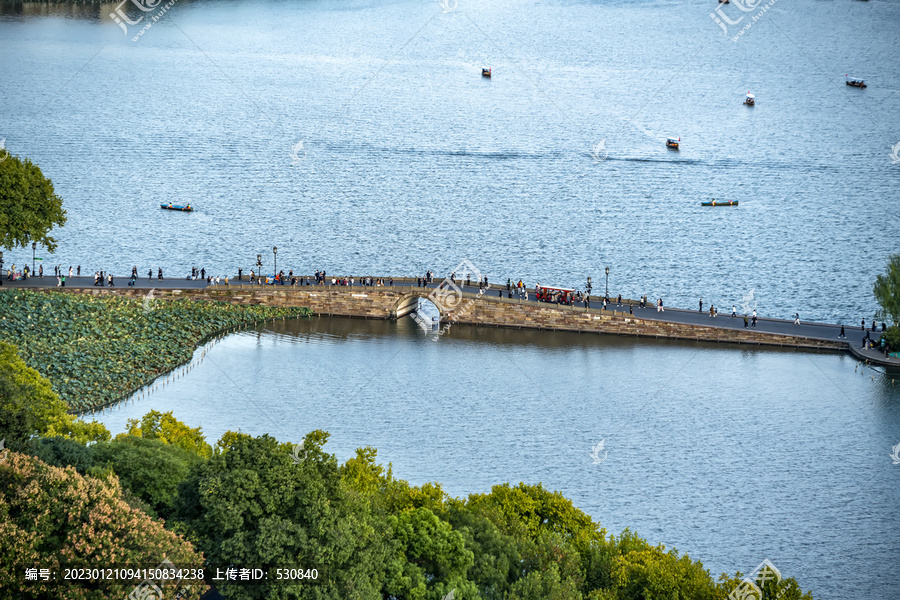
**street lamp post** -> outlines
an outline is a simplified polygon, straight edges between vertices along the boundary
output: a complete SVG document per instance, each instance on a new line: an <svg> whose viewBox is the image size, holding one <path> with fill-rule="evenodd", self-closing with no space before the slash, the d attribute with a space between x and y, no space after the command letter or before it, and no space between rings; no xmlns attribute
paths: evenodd
<svg viewBox="0 0 900 600"><path fill-rule="evenodd" d="M272 250L273 251L274 261L274 277L278 277L277 264L277 246L274 246Z"/></svg>
<svg viewBox="0 0 900 600"><path fill-rule="evenodd" d="M32 242L33 256L33 261L32 270L30 274L28 275L33 276L35 269L36 258L35 260L36 252L36 242Z"/></svg>
<svg viewBox="0 0 900 600"><path fill-rule="evenodd" d="M257 264L256 262L257 270L257 283L261 281L261 271L263 264L261 260L261 256L259 253L257 256Z"/></svg>
<svg viewBox="0 0 900 600"><path fill-rule="evenodd" d="M609 267L605 267L606 281L606 297L610 296L609 295L608 284L609 274L610 270Z"/></svg>

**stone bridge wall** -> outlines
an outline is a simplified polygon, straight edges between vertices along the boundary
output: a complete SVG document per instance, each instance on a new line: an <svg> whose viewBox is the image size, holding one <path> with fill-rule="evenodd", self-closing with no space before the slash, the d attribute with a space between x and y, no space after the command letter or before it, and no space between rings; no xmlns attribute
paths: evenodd
<svg viewBox="0 0 900 600"><path fill-rule="evenodd" d="M749 329L732 329L640 319L626 313L537 303L528 303L485 295L465 294L451 310L441 309L443 322L483 326L541 329L656 337L820 349L847 350L847 343L786 335L780 335ZM427 298L433 290L399 287L292 287L219 286L202 289L155 289L153 299L186 298L196 300L211 300L239 304L291 307L307 307L319 315L382 319L397 318L414 309L416 297ZM111 294L135 298L147 297L147 290L127 288L51 288L45 291L98 295Z"/></svg>

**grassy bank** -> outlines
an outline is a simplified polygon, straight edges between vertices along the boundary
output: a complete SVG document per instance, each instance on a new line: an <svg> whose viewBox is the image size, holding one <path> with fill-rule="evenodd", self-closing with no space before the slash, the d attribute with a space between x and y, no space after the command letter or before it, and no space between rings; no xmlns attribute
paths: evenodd
<svg viewBox="0 0 900 600"><path fill-rule="evenodd" d="M256 306L237 306L223 303L174 300L145 302L117 297L98 298L71 294L10 290L0 293L0 338L16 345L26 362L51 381L55 392L67 403L71 411L80 412L108 405L121 399L137 388L190 359L195 348L210 336L272 319L307 317L312 313L306 308L276 308Z"/></svg>

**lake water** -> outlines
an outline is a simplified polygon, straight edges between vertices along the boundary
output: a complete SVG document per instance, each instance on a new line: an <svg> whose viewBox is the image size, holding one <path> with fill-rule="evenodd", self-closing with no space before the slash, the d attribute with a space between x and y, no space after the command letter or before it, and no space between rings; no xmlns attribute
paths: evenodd
<svg viewBox="0 0 900 600"><path fill-rule="evenodd" d="M56 262L123 273L161 265L170 276L185 276L193 265L220 274L251 268L258 253L271 271L273 246L279 247L278 266L308 272L414 275L430 269L444 276L465 257L494 281L516 278L581 287L589 275L599 289L608 265L613 295L664 297L668 305L694 306L698 299L729 307L753 290L761 313L857 323L875 311L871 282L900 244L900 164L892 164L891 147L900 141L900 67L894 50L900 31L900 1L800 0L776 3L735 43L710 18L715 1L607 1L447 0L445 13L437 1L179 1L135 43L130 40L148 18L125 34L109 16L116 4L80 7L27 4L8 9L0 22L0 133L10 151L32 158L51 177L69 212L57 257L46 256L46 270ZM739 199L739 208L700 209L701 199ZM159 202L191 202L193 215L158 210ZM869 80L864 91L844 85L846 72ZM752 14L723 6L727 18L748 23ZM31 262L31 252L7 252L7 262ZM679 153L663 147L667 134L682 138ZM741 106L748 89L758 95L756 108ZM493 79L481 78L481 65L493 67Z"/></svg>
<svg viewBox="0 0 900 600"><path fill-rule="evenodd" d="M626 528L701 560L712 573L750 571L766 558L821 599L897 599L896 555L900 552L900 466L891 465L891 446L900 442L900 375L895 382L845 356L570 333L537 332L456 326L435 342L408 317L397 322L318 318L232 335L197 353L196 366L148 394L98 415L114 433L151 409L172 410L177 418L202 429L212 442L229 429L298 443L309 430L320 428L332 433L327 449L343 461L365 444L378 448L380 462L393 464L395 475L417 484L438 480L454 496L486 492L496 483L526 481L562 491L613 534ZM595 465L590 452L602 440L605 446Z"/></svg>
<svg viewBox="0 0 900 600"><path fill-rule="evenodd" d="M135 42L130 40L152 16L125 32L108 16L117 6L6 5L0 17L0 136L9 150L37 161L63 198L69 215L57 255L43 262L120 272L162 266L170 277L184 277L194 265L222 275L251 267L260 253L268 271L277 245L279 268L340 274L446 274L465 257L493 281L515 278L582 287L587 276L602 290L608 265L610 293L664 298L668 306L732 305L751 295L761 314L857 323L875 311L871 282L900 244L900 167L889 155L900 139L900 68L894 51L900 30L900 1L798 0L777 2L734 43L709 16L719 5L708 0L530 2L526 0L368 1L179 1ZM750 571L766 557L821 598L897 599L899 470L887 456L900 439L900 397L890 381L846 357L582 335L456 327L435 343L406 318L398 323L319 319L227 337L184 377L101 417L115 431L152 408L170 410L214 439L230 428L296 442L313 427L331 431L329 449L344 461L358 446L374 445L399 476L415 483L437 480L453 495L482 492L499 482L538 481L563 491L613 533L627 527L703 560L713 572ZM701 199L739 199L739 208L700 209ZM159 202L191 202L193 214L159 211ZM5 263L30 263L31 252L5 250ZM735 3L721 9L732 20L752 21ZM867 78L868 89L846 87L844 73ZM607 458L594 465L588 453L603 439ZM679 153L663 147L667 134L682 138ZM754 109L740 104L749 89L758 97Z"/></svg>

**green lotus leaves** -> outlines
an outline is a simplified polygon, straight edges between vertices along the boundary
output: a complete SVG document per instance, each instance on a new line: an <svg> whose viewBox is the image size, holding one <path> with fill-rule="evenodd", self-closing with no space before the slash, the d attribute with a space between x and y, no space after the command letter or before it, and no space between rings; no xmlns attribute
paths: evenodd
<svg viewBox="0 0 900 600"><path fill-rule="evenodd" d="M25 362L51 381L55 392L67 403L71 412L81 412L109 405L122 399L159 376L190 360L196 347L214 335L273 319L309 317L312 311L305 308L280 308L185 300L154 300L148 311L143 301L111 296L96 297L78 294L9 290L0 292L0 339L16 344Z"/></svg>

